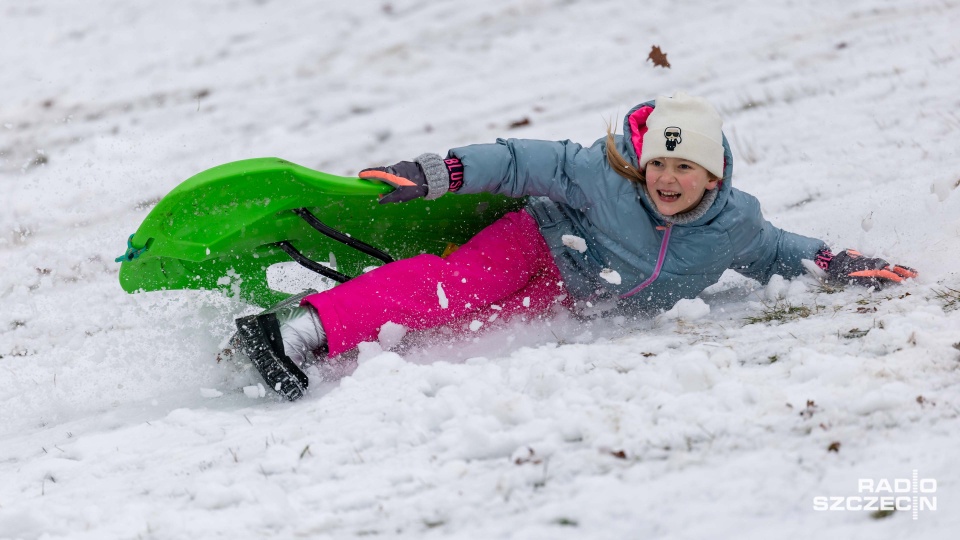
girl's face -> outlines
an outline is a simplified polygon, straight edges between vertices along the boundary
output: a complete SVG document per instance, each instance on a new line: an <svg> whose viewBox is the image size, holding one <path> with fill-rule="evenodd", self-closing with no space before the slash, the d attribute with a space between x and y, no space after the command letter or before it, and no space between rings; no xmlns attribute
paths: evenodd
<svg viewBox="0 0 960 540"><path fill-rule="evenodd" d="M656 158L648 162L645 169L646 177L646 187L650 197L654 202L659 212L666 216L671 216L689 211L696 207L700 202L706 190L716 188L720 179L712 178L707 170L692 161L675 158Z"/></svg>

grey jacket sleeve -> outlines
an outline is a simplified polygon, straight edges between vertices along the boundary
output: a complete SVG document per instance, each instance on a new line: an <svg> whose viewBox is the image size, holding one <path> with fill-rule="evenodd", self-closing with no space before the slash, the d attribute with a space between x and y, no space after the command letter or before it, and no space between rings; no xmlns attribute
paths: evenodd
<svg viewBox="0 0 960 540"><path fill-rule="evenodd" d="M498 139L495 144L472 145L450 150L449 155L460 159L464 167L464 184L458 193L472 193L489 192L513 197L532 196L545 196L556 202L561 202L582 210L590 204L590 194L584 192L584 187L575 179L580 178L594 178L601 174L604 162L600 143L586 149L570 141L548 141L521 139Z"/></svg>
<svg viewBox="0 0 960 540"><path fill-rule="evenodd" d="M735 254L730 268L765 285L775 273L789 279L804 273L803 259L813 259L820 249L827 247L823 241L779 229L763 218L758 201L752 196L738 191L736 194L737 204L743 206L743 214L736 224L727 228Z"/></svg>

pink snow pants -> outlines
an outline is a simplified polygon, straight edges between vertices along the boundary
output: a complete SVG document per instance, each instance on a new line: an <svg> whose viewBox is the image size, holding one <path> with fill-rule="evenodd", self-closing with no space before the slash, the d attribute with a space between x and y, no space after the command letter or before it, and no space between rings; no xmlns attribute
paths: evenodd
<svg viewBox="0 0 960 540"><path fill-rule="evenodd" d="M484 229L446 258L425 254L387 264L326 291L308 296L301 302L315 307L327 337L330 357L335 356L354 348L361 342L376 340L382 325L390 321L412 330L421 330L475 318L485 324L493 312L504 318L519 314L538 315L568 298L560 273L534 219L524 210L506 215Z"/></svg>

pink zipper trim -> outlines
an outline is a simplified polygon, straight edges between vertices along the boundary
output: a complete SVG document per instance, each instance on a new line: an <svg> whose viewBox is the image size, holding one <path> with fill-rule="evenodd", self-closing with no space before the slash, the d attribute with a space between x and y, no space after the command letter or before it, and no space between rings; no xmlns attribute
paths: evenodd
<svg viewBox="0 0 960 540"><path fill-rule="evenodd" d="M668 224L665 228L664 236L661 245L656 265L653 273L650 277L635 288L627 293L620 296L620 298L627 298L639 292L647 287L657 279L661 270L666 254L670 236L672 224Z"/></svg>

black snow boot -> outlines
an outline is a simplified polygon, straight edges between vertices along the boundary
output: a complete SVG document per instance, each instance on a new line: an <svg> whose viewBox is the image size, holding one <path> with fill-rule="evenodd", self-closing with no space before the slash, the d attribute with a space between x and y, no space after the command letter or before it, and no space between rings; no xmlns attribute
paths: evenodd
<svg viewBox="0 0 960 540"><path fill-rule="evenodd" d="M308 378L304 371L285 353L279 322L276 314L268 312L263 314L244 317L236 320L238 332L235 337L236 343L241 352L248 356L269 387L292 402L302 397L308 385Z"/></svg>

